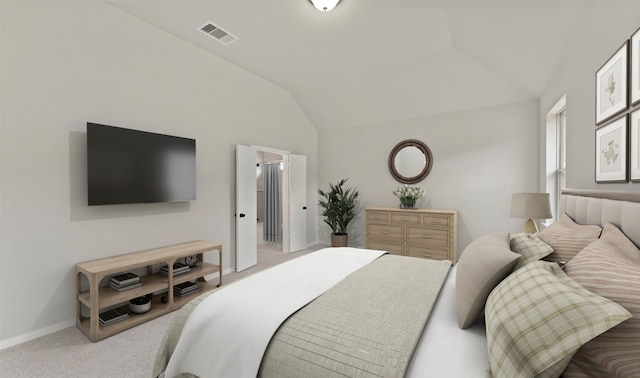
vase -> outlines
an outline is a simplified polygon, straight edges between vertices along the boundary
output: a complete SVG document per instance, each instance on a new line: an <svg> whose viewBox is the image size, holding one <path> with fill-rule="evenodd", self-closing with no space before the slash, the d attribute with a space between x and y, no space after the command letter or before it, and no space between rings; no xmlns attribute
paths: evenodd
<svg viewBox="0 0 640 378"><path fill-rule="evenodd" d="M416 199L412 199L406 198L408 199L400 199L401 203L400 204L400 208L407 209L415 209Z"/></svg>

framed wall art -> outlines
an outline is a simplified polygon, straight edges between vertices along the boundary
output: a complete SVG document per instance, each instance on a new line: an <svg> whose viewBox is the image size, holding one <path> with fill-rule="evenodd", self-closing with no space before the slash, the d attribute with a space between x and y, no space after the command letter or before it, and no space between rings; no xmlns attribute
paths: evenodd
<svg viewBox="0 0 640 378"><path fill-rule="evenodd" d="M631 101L633 105L640 103L640 27L632 36L630 42L630 53L631 57L630 62L630 85Z"/></svg>
<svg viewBox="0 0 640 378"><path fill-rule="evenodd" d="M596 165L595 178L597 183L623 182L627 182L627 140L628 116L626 115L601 128L596 129L595 167Z"/></svg>
<svg viewBox="0 0 640 378"><path fill-rule="evenodd" d="M630 129L629 133L630 147L630 162L629 166L630 172L630 177L632 182L640 182L640 108L631 113L630 118Z"/></svg>
<svg viewBox="0 0 640 378"><path fill-rule="evenodd" d="M596 73L596 124L600 124L628 108L628 57L629 43L627 40L600 69Z"/></svg>

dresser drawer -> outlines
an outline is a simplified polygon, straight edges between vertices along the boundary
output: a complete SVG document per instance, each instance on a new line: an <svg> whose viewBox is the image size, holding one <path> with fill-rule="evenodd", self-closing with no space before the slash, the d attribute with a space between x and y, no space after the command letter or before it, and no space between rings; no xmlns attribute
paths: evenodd
<svg viewBox="0 0 640 378"><path fill-rule="evenodd" d="M425 214L427 215L423 215L423 223L421 223L425 226L431 226L448 227L450 222L449 221L449 217L445 215L444 215Z"/></svg>
<svg viewBox="0 0 640 378"><path fill-rule="evenodd" d="M371 223L389 223L389 212L383 211L367 211L367 221Z"/></svg>
<svg viewBox="0 0 640 378"><path fill-rule="evenodd" d="M407 240L408 244L416 246L449 248L449 230L439 230L427 228L411 227L407 227Z"/></svg>
<svg viewBox="0 0 640 378"><path fill-rule="evenodd" d="M407 255L413 257L432 259L439 260L450 260L447 250L443 250L426 248L414 246L407 246Z"/></svg>
<svg viewBox="0 0 640 378"><path fill-rule="evenodd" d="M431 259L450 260L455 264L457 255L457 214L456 210L438 209L404 209L393 207L375 207L365 209L365 244L367 248L387 251L392 254Z"/></svg>
<svg viewBox="0 0 640 378"><path fill-rule="evenodd" d="M421 215L417 213L413 214L406 212L402 213L398 212L399 213L391 212L391 224L413 225L421 225Z"/></svg>
<svg viewBox="0 0 640 378"><path fill-rule="evenodd" d="M398 243L402 244L404 234L402 226L397 226L373 224L369 224L367 232L368 238L391 243Z"/></svg>
<svg viewBox="0 0 640 378"><path fill-rule="evenodd" d="M367 249L381 250L386 251L394 255L404 255L402 244L388 243L372 240L367 242Z"/></svg>

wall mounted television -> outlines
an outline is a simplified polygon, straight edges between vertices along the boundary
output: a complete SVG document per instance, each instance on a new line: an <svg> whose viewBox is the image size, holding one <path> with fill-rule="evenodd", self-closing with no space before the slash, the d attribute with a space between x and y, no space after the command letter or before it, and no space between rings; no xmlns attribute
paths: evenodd
<svg viewBox="0 0 640 378"><path fill-rule="evenodd" d="M87 122L88 205L99 205L188 201L196 199L196 140L191 139Z"/></svg>

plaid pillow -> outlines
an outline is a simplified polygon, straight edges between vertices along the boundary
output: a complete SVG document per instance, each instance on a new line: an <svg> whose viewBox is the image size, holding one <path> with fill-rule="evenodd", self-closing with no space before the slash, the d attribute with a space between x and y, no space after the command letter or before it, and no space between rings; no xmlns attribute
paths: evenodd
<svg viewBox="0 0 640 378"><path fill-rule="evenodd" d="M529 262L539 260L547 256L553 252L553 248L538 238L537 234L519 233L510 233L510 249L522 256L515 268L515 269L519 269Z"/></svg>
<svg viewBox="0 0 640 378"><path fill-rule="evenodd" d="M494 377L556 377L561 374L578 348L586 342L630 317L630 313L622 307L585 289L565 274L557 264L543 261L533 261L510 275L495 288L488 298L485 311L490 368Z"/></svg>
<svg viewBox="0 0 640 378"><path fill-rule="evenodd" d="M564 377L590 377L594 376L623 377L640 377L640 250L613 224L608 223L604 227L601 237L577 254L564 268L567 275L589 290L619 304L633 314L632 318L606 332L582 346L573 357L563 374Z"/></svg>

